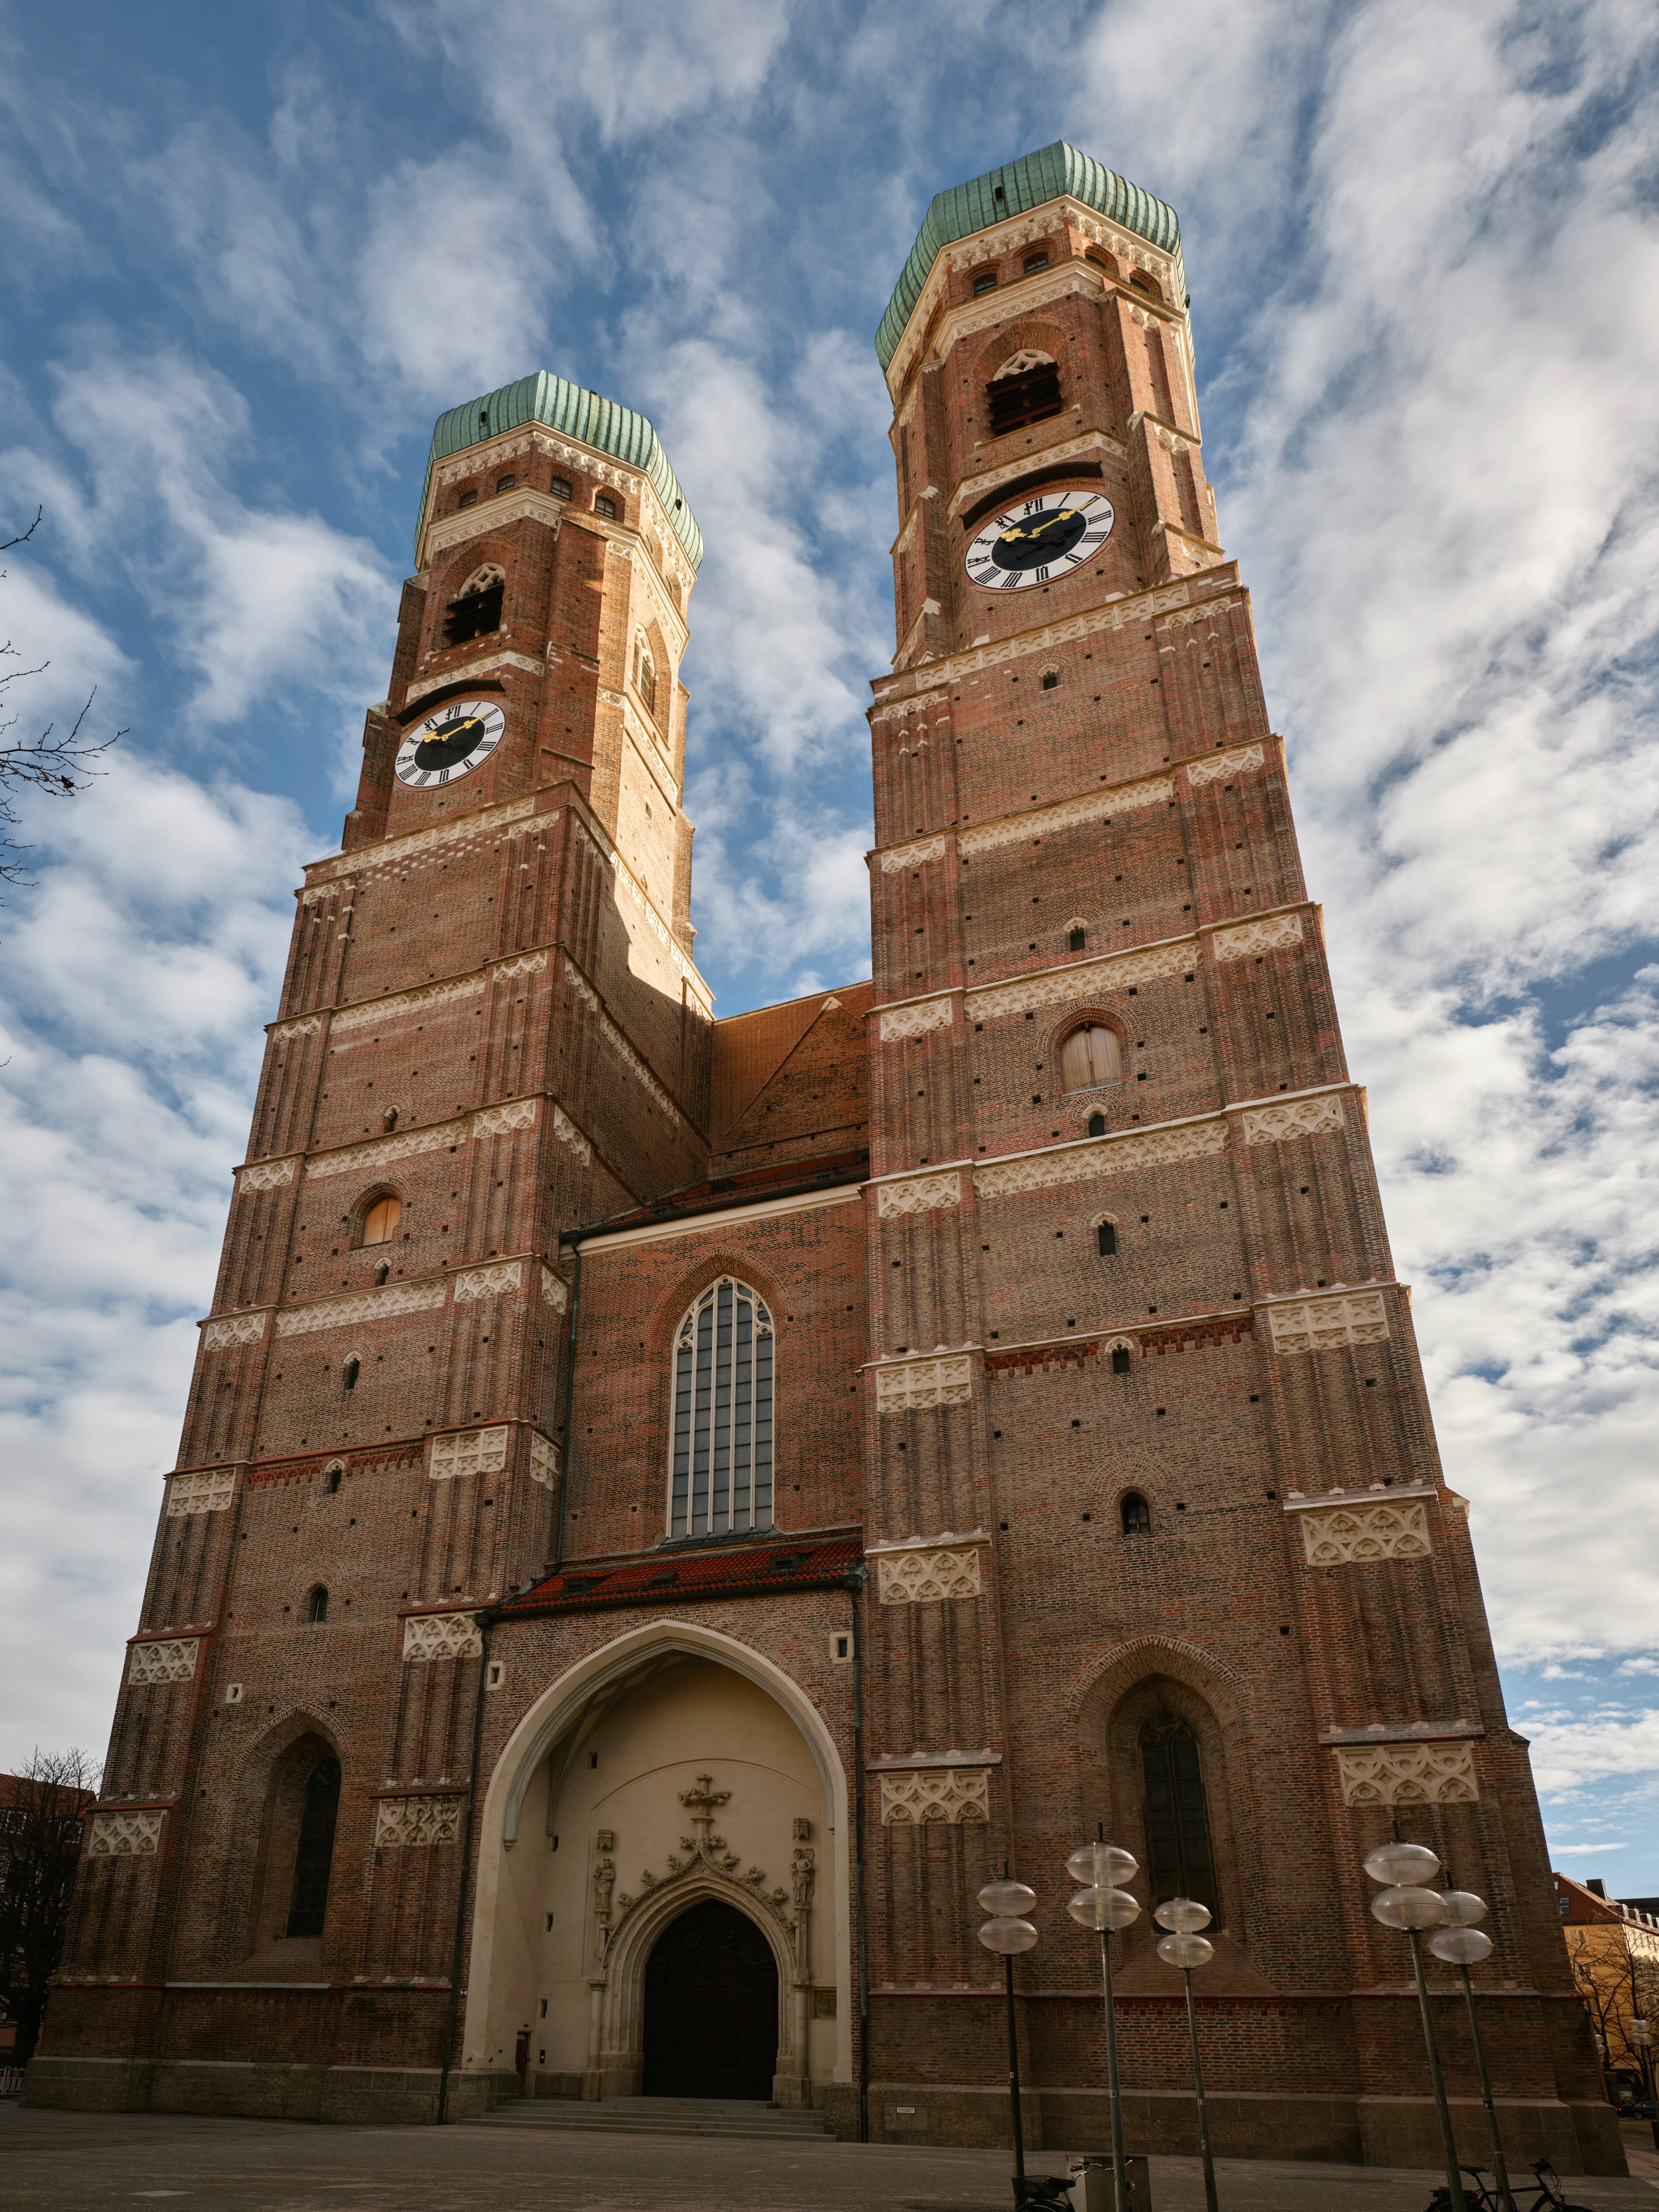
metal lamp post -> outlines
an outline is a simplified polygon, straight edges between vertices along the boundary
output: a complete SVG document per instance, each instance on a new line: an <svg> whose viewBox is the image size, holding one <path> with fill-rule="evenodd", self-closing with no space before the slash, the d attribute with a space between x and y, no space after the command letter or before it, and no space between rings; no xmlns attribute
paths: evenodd
<svg viewBox="0 0 1659 2212"><path fill-rule="evenodd" d="M980 1905L990 1917L979 1929L979 1940L988 1950L1003 1957L1009 2053L1009 2075L1014 2165L1014 2195L1017 2206L1024 2204L1025 2175L1013 1977L1013 1958L1034 1947L1039 1940L1037 1929L1024 1916L1037 1904L1036 1893L1023 1883L1006 1880L983 1887L977 1894Z"/></svg>
<svg viewBox="0 0 1659 2212"><path fill-rule="evenodd" d="M1097 1933L1099 1939L1107 2053L1109 2099L1115 2212L1131 2212L1125 2157L1109 1941L1112 1931L1129 1926L1140 1914L1140 1904L1121 1886L1136 1874L1139 1863L1128 1851L1100 1841L1085 1845L1069 1856L1065 1865L1074 1881L1088 1884L1069 1900L1067 1912L1079 1924Z"/></svg>
<svg viewBox="0 0 1659 2212"><path fill-rule="evenodd" d="M1214 1956L1213 1947L1200 1931L1211 1923L1210 1911L1195 1899L1176 1898L1155 1908L1154 1919L1170 1932L1156 1945L1158 1954L1166 1964L1177 1967L1182 1972L1196 2101L1199 2136L1207 2212L1218 2212L1192 1985L1192 1971L1208 1963Z"/></svg>
<svg viewBox="0 0 1659 2212"><path fill-rule="evenodd" d="M1370 1900L1371 1913L1382 1924L1408 1935L1417 1993L1441 2136L1451 2207L1461 2212L1465 2199L1421 1958L1420 1936L1423 1930L1441 1926L1447 1917L1442 1893L1425 1887L1441 1870L1439 1856L1424 1846L1396 1841L1370 1852L1363 1863L1371 1880L1387 1885Z"/></svg>
<svg viewBox="0 0 1659 2212"><path fill-rule="evenodd" d="M1435 1956L1458 1967L1462 1978L1499 2198L1505 2212L1516 2212L1477 2016L1469 1966L1490 1955L1493 1947L1491 1938L1474 1924L1486 1915L1486 1901L1473 1893L1455 1890L1443 1894L1446 1924L1429 1939L1429 1948Z"/></svg>

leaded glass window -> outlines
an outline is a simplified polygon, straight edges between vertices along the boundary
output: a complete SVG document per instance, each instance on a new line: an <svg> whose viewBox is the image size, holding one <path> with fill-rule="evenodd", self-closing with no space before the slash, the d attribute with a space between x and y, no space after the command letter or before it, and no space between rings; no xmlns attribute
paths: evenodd
<svg viewBox="0 0 1659 2212"><path fill-rule="evenodd" d="M1145 1792L1148 1870L1154 1905L1176 1895L1192 1898L1218 1911L1206 1791L1197 1739L1189 1724L1177 1715L1166 1710L1146 1723L1139 1732Z"/></svg>
<svg viewBox="0 0 1659 2212"><path fill-rule="evenodd" d="M685 1316L677 1335L674 1358L674 1406L670 1533L673 1538L714 1535L772 1526L773 1326L765 1305L750 1285L723 1277L703 1292Z"/></svg>

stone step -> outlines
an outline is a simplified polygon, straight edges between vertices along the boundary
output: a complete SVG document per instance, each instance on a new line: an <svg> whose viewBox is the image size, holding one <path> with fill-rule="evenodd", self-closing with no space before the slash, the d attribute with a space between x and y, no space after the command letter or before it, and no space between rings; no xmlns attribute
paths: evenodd
<svg viewBox="0 0 1659 2212"><path fill-rule="evenodd" d="M696 2135L756 2140L825 2140L828 2134L820 2115L807 2108L779 2108L758 2102L688 2099L624 2098L594 2101L548 2099L510 2100L488 2114L486 2124L578 2132L624 2133L658 2136Z"/></svg>

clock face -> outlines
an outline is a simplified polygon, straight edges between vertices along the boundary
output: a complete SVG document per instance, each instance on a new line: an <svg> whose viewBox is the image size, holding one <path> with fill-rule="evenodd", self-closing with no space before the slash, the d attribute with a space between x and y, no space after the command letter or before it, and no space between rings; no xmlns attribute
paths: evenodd
<svg viewBox="0 0 1659 2212"><path fill-rule="evenodd" d="M505 717L501 707L489 702L472 700L447 702L405 735L397 756L396 774L404 784L419 789L458 781L480 764L491 753L505 732Z"/></svg>
<svg viewBox="0 0 1659 2212"><path fill-rule="evenodd" d="M1065 578L1097 552L1114 526L1115 514L1110 502L1099 494L1061 491L1033 498L988 522L968 547L964 562L970 580L988 589L1010 591Z"/></svg>

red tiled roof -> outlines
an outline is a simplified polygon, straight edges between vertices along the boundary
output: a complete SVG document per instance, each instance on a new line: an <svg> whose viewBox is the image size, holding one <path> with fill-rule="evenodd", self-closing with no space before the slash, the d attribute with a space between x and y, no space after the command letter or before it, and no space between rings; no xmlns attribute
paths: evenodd
<svg viewBox="0 0 1659 2212"><path fill-rule="evenodd" d="M670 1557L653 1553L615 1568L569 1566L495 1609L497 1619L548 1613L696 1601L799 1588L820 1589L837 1585L860 1564L863 1549L861 1539L851 1538L791 1546L785 1540L723 1553Z"/></svg>
<svg viewBox="0 0 1659 2212"><path fill-rule="evenodd" d="M689 1217L819 1188L866 1180L870 1156L867 1150L856 1150L824 1157L811 1157L683 1188L645 1206L564 1234L561 1243L580 1243L586 1238L684 1216Z"/></svg>

